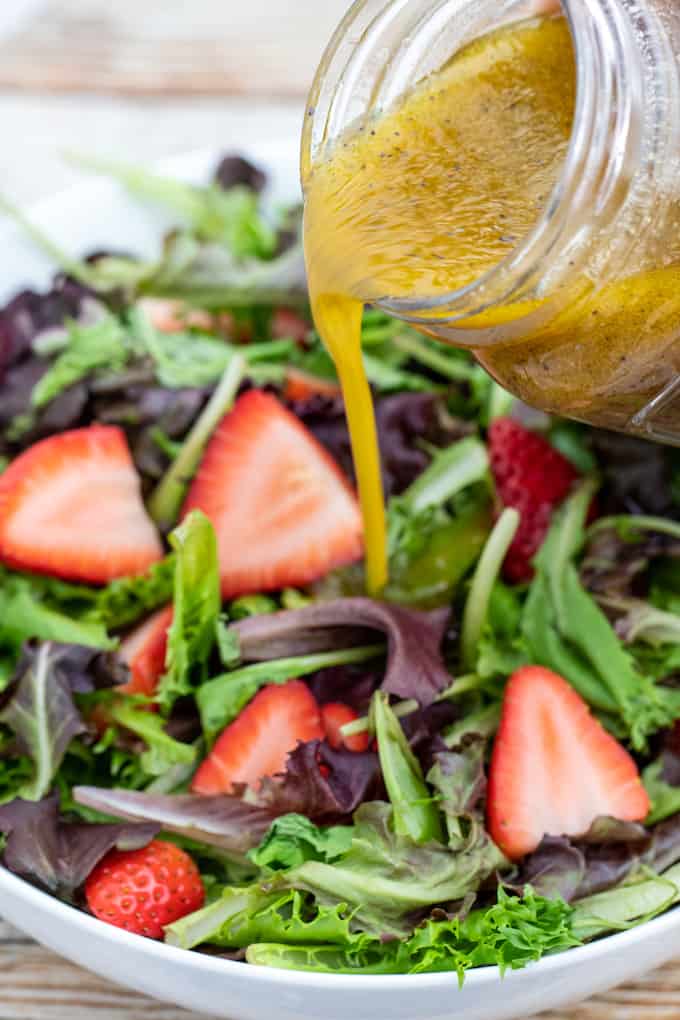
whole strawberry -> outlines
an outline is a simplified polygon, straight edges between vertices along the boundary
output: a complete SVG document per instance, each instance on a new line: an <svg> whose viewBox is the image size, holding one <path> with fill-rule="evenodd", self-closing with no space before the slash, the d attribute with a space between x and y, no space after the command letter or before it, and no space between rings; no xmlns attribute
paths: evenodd
<svg viewBox="0 0 680 1020"><path fill-rule="evenodd" d="M110 851L91 873L86 882L85 889L87 904L94 915L103 921L131 932L155 939L162 939L165 926L200 908L204 904L205 893L197 866L189 855L172 844L154 840L145 848L133 851Z"/></svg>
<svg viewBox="0 0 680 1020"><path fill-rule="evenodd" d="M489 429L488 439L491 468L500 500L505 507L515 507L520 513L521 519L519 527L504 563L504 574L510 581L519 582L531 579L533 572L531 561L541 544L548 530L553 510L565 499L578 476L575 467L542 437L527 429L514 419L504 417L494 420Z"/></svg>

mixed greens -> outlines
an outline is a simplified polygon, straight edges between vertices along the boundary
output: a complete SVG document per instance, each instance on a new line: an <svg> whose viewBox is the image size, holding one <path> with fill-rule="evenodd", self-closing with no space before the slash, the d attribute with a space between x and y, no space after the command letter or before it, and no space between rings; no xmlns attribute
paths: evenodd
<svg viewBox="0 0 680 1020"><path fill-rule="evenodd" d="M199 868L205 905L165 925L167 943L265 966L357 975L452 971L460 979L473 967L513 968L651 918L680 899L680 463L676 452L543 416L513 402L466 353L438 345L371 308L364 315L365 364L375 395L389 523L390 582L380 601L364 597L362 572L349 537L341 557L313 575L277 561L272 582L253 587L229 572L243 555L237 516L250 510L245 487L230 512L231 530L196 495L226 416L275 407L282 423L333 459L333 477L347 498L353 471L347 429L333 365L312 327L307 306L298 209L266 214L259 199L265 176L239 157L225 158L211 183L200 188L121 166L90 166L114 174L136 197L166 205L178 222L153 264L111 252L76 261L30 228L62 268L48 293L21 292L0 311L0 826L4 867L84 910L89 908L85 885L110 852L135 852L159 838L184 850ZM499 837L488 779L497 756L508 680L527 667L545 667L568 683L643 777L647 817L594 813L580 831L548 831L523 854ZM4 520L18 466L46 440L95 426L122 430L148 514L164 543L148 569L90 584L67 567L30 569L9 548ZM246 775L232 761L245 742L267 758L253 720L267 699L279 707L278 690L314 715L307 736L293 739L279 767ZM521 497L508 499L508 470L534 442L565 487L530 507L538 481L513 476ZM261 506L261 542L268 548L268 507Z"/></svg>

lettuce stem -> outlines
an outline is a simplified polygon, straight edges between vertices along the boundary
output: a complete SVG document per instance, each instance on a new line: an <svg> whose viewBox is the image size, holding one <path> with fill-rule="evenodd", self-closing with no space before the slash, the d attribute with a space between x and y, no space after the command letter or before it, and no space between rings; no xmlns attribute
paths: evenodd
<svg viewBox="0 0 680 1020"><path fill-rule="evenodd" d="M503 512L491 532L475 570L463 614L461 644L463 662L467 668L474 668L478 645L487 618L490 596L508 550L513 540L520 522L520 515L516 509L508 507Z"/></svg>
<svg viewBox="0 0 680 1020"><path fill-rule="evenodd" d="M246 363L241 355L236 354L231 358L215 391L185 440L179 453L152 494L148 504L149 513L161 530L166 531L173 526L177 519L187 486L196 471L205 447L220 420L232 405L246 372Z"/></svg>
<svg viewBox="0 0 680 1020"><path fill-rule="evenodd" d="M477 437L468 437L437 453L429 466L407 490L400 498L411 512L420 512L432 506L441 506L464 488L485 478L488 470L488 456L485 445Z"/></svg>
<svg viewBox="0 0 680 1020"><path fill-rule="evenodd" d="M641 515L614 515L600 518L590 526L586 533L587 540L603 530L611 528L624 528L632 532L637 531L650 531L667 535L676 539L680 539L680 522L653 516Z"/></svg>

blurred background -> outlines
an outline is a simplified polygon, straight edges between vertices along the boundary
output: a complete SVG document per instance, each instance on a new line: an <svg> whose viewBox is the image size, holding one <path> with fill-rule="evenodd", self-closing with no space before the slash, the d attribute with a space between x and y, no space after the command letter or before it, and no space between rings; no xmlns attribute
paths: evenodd
<svg viewBox="0 0 680 1020"><path fill-rule="evenodd" d="M305 94L330 33L350 5L350 0L0 0L0 112L4 155L0 168L0 190L21 204L39 199L70 183L74 173L60 159L60 151L71 148L141 163L209 145L232 150L263 134L298 137Z"/></svg>

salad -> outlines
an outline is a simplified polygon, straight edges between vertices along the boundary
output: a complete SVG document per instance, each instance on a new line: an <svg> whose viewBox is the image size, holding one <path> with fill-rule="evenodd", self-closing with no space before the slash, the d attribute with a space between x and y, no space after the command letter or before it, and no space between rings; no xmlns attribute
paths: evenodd
<svg viewBox="0 0 680 1020"><path fill-rule="evenodd" d="M516 967L647 920L680 900L680 460L677 451L547 417L513 401L466 353L436 344L372 308L365 315L362 347L376 402L389 525L390 582L379 601L363 595L362 536L346 425L335 372L309 318L300 239L301 210L268 208L262 171L230 155L202 188L115 164L92 167L116 175L138 199L168 206L177 222L152 263L115 251L74 259L25 224L60 265L49 292L21 291L0 312L0 829L3 867L106 923L177 946L262 966L362 975L449 971L460 980L475 966Z"/></svg>

